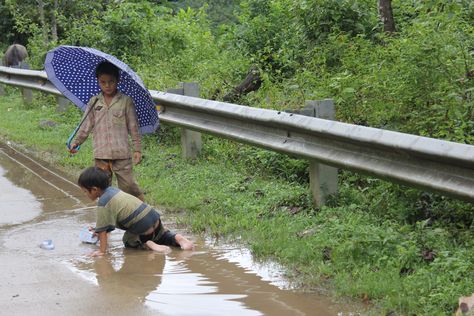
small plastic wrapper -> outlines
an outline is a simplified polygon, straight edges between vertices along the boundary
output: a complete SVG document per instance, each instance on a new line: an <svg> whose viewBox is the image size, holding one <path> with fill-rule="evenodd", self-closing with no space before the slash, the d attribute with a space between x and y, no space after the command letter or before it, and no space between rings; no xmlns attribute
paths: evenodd
<svg viewBox="0 0 474 316"><path fill-rule="evenodd" d="M98 239L96 235L95 237L93 231L91 231L86 227L87 228L83 228L80 232L79 237L82 243L95 244L98 242Z"/></svg>
<svg viewBox="0 0 474 316"><path fill-rule="evenodd" d="M50 239L46 239L48 240L44 240L40 245L39 244L40 248L47 250L53 250L55 247L53 241Z"/></svg>

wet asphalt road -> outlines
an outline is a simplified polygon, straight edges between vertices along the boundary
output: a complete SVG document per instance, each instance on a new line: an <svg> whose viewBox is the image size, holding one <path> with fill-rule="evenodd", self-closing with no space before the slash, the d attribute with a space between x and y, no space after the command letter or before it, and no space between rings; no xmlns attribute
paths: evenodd
<svg viewBox="0 0 474 316"><path fill-rule="evenodd" d="M0 144L0 282L0 315L56 315L60 313L73 315L204 315L337 315L342 308L331 302L328 298L312 293L305 293L290 289L277 266L269 263L263 264L256 263L248 250L232 245L215 244L212 240L191 236L197 246L194 252L175 249L167 255L144 251L124 249L121 240L123 231L115 230L111 235L110 254L102 258L91 258L87 256L96 246L79 242L79 230L95 222L94 203L88 202L72 179L51 167L35 160L9 146ZM44 239L53 239L55 250L43 250L38 246ZM164 215L165 224L174 229L172 220ZM345 312L339 315L350 315Z"/></svg>

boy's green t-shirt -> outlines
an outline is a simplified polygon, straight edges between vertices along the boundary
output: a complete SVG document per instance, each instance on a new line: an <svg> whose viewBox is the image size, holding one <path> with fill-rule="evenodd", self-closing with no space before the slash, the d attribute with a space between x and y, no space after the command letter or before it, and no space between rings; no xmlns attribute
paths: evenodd
<svg viewBox="0 0 474 316"><path fill-rule="evenodd" d="M97 218L95 232L100 232L104 231L109 232L113 230L117 227L131 233L139 235L142 234L150 228L154 226L156 222L160 219L160 215L156 210L139 199L114 187L108 187L104 192L104 194L99 198L97 210Z"/></svg>

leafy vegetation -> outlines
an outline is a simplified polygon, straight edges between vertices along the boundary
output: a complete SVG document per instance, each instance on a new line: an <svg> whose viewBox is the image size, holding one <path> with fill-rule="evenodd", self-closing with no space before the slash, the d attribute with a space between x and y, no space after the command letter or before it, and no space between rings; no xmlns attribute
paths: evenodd
<svg viewBox="0 0 474 316"><path fill-rule="evenodd" d="M95 47L121 58L140 74L149 89L162 90L174 87L181 81L194 81L200 83L202 97L219 99L243 78L251 65L260 69L262 81L260 89L240 97L238 103L256 107L279 109L299 109L305 100L331 98L336 100L337 120L470 144L474 144L474 6L471 1L403 0L392 3L397 33L383 32L375 1L363 0L264 0L216 1L208 5L201 1L59 1L30 1L7 0L0 8L5 17L0 24L2 47L15 38L24 41L30 52L30 64L41 70L45 52L54 46L64 44ZM255 256L278 260L286 265L290 275L307 287L326 285L338 295L350 296L368 303L376 314L393 312L399 315L443 315L453 313L459 296L474 293L473 205L340 170L339 194L320 209L313 208L309 194L307 162L205 135L202 157L190 162L180 158L178 129L164 125L158 137L154 135L145 138L145 159L136 171L141 186L145 188L148 200L171 209L187 210L179 220L195 232L237 239L250 246ZM38 95L33 105L22 106L17 92L10 88L0 100L0 136L34 149L43 158L76 173L91 162L90 144L86 143L80 154L69 158L64 152L64 141L81 116L74 107L64 114L55 112L53 97ZM46 119L56 122L56 127L40 127L39 122ZM42 2L43 16L37 9ZM21 118L24 125L14 124Z"/></svg>

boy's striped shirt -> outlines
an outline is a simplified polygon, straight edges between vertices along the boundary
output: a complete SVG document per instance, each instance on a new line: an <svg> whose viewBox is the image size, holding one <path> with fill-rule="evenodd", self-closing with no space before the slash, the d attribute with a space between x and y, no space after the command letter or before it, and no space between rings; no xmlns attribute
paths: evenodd
<svg viewBox="0 0 474 316"><path fill-rule="evenodd" d="M97 214L97 219L95 231L100 232L105 231L109 232L113 230L117 227L133 234L141 235L150 228L160 219L160 215L156 210L139 199L114 187L108 187L98 201Z"/></svg>

